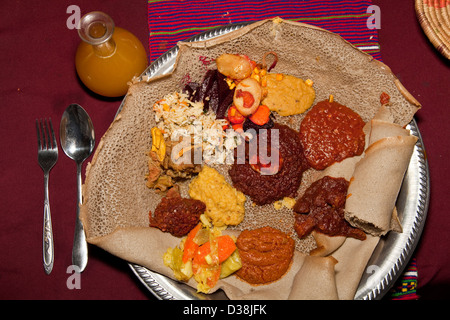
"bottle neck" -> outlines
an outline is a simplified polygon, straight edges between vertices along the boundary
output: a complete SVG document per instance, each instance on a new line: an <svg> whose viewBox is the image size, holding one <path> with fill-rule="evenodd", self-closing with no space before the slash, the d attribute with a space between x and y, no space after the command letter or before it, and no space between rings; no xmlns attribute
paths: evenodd
<svg viewBox="0 0 450 320"><path fill-rule="evenodd" d="M114 54L116 49L116 45L112 37L114 30L114 22L109 16L101 12L91 12L82 17L80 21L80 27L78 31L81 39L87 43L91 44L95 53L97 56L106 58Z"/></svg>
<svg viewBox="0 0 450 320"><path fill-rule="evenodd" d="M116 47L116 45L113 39L111 39L106 42L102 44L98 45L93 45L93 48L96 55L102 57L106 58L111 56L115 53Z"/></svg>

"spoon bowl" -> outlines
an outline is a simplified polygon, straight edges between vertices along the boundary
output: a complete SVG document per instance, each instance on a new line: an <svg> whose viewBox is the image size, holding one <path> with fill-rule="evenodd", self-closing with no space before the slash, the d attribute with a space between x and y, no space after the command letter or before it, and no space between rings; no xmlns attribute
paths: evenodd
<svg viewBox="0 0 450 320"><path fill-rule="evenodd" d="M77 210L75 231L72 255L72 262L74 266L78 267L78 272L82 272L85 268L87 263L87 244L84 231L83 226L79 218L80 209L80 205L82 201L82 192L81 188L82 184L81 171L82 163L90 156L94 149L95 143L95 136L92 122L86 111L79 104L71 104L66 109L62 116L60 127L60 136L62 148L67 156L76 162L77 166Z"/></svg>
<svg viewBox="0 0 450 320"><path fill-rule="evenodd" d="M63 114L60 127L60 136L62 148L67 156L77 162L82 162L89 157L93 150L95 145L95 136L92 122L89 116L81 106L77 104L70 104Z"/></svg>

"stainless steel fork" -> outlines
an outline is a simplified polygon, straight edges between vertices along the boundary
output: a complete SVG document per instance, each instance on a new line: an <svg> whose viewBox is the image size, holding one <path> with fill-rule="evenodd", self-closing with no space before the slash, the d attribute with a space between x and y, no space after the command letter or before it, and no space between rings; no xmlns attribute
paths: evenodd
<svg viewBox="0 0 450 320"><path fill-rule="evenodd" d="M38 162L44 172L44 212L43 235L43 263L46 274L50 274L52 270L54 261L54 249L52 225L51 218L48 187L49 173L52 168L55 164L58 158L58 149L56 140L51 120L41 119L40 121L36 120L36 126L38 142Z"/></svg>

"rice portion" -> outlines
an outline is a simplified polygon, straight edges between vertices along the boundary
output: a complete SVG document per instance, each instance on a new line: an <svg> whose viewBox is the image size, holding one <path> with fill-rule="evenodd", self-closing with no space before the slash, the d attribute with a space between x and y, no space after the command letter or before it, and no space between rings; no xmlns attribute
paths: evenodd
<svg viewBox="0 0 450 320"><path fill-rule="evenodd" d="M193 137L193 142L196 147L201 146L203 150L203 162L210 164L230 164L233 160L233 149L242 143L238 133L231 129L227 129L229 122L225 119L216 119L216 115L213 111L209 110L205 113L203 102L194 102L188 99L187 95L181 92L174 92L165 96L153 105L157 126L163 133L165 139L178 140L182 137Z"/></svg>

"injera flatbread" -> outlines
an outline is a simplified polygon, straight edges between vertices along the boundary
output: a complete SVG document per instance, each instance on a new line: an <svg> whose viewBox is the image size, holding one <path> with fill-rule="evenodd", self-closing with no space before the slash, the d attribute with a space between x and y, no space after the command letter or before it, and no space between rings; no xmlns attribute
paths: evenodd
<svg viewBox="0 0 450 320"><path fill-rule="evenodd" d="M356 164L355 169L348 191L348 195L345 207L345 218L354 226L361 228L372 235L379 236L384 235L391 230L392 213L394 212L395 203L417 139L417 137L408 135L385 137L371 144L365 152L364 158Z"/></svg>
<svg viewBox="0 0 450 320"><path fill-rule="evenodd" d="M252 60L261 61L265 52L274 51L278 53L278 62L273 72L290 74L305 79L313 79L316 92L316 102L326 99L332 94L335 100L359 113L365 122L371 120L380 106L379 97L382 92L389 94L393 121L402 126L410 122L420 105L405 89L387 66L354 47L339 36L325 30L304 24L276 19L260 21L225 35L206 41L190 43L179 43L179 51L174 69L171 74L131 84L122 109L100 141L92 160L87 166L81 211L81 218L85 228L88 241L131 263L136 263L172 278L172 271L163 265L162 256L168 247L175 247L181 240L148 226L148 212L154 210L161 197L146 187L147 159L151 144L150 129L155 125L152 105L166 94L180 90L187 81L200 82L207 69L215 68L214 59L223 53L236 53L248 55ZM316 246L313 238L300 241L296 239L296 252L288 273L277 282L255 287L247 284L233 276L219 282L217 288L222 288L230 298L287 299L307 299L301 294L291 293L294 282L302 281L301 274L305 273L314 278L314 272L298 273L305 261L310 259L308 252ZM253 206L248 199L246 203L246 218L235 230L269 225L292 234L293 212L289 209L274 210L272 205ZM339 299L353 299L361 275L374 246L368 243L360 255L352 252L353 257L358 257L358 269L343 280L341 275L334 280L332 268L325 268L332 276L315 275L324 286L324 279L332 279L330 286L336 285ZM287 124L298 131L303 115L284 117L276 116L276 122ZM298 192L298 197L317 177L319 173L309 169L305 174ZM336 298L334 290L328 290L331 296L323 296L322 300ZM229 180L227 169L219 166L218 170ZM330 257L318 257L324 264L329 266ZM186 185L181 185L182 196L187 196ZM336 266L346 265L341 255ZM345 249L345 243L354 241L347 239L339 249ZM367 243L359 241L360 246Z"/></svg>

